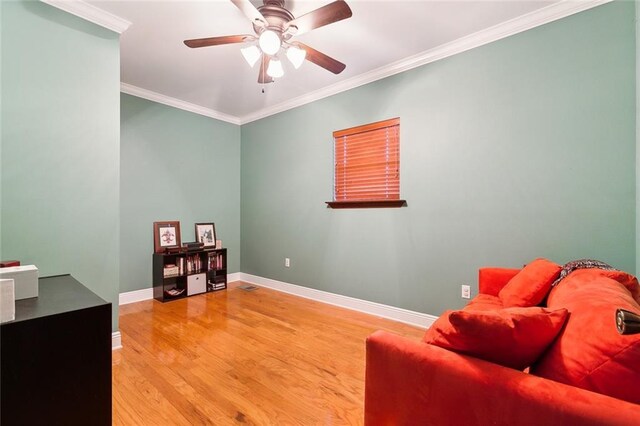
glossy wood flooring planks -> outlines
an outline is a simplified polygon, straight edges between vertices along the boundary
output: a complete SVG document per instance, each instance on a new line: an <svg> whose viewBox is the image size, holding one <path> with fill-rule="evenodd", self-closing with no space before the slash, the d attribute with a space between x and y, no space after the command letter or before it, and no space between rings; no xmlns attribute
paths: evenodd
<svg viewBox="0 0 640 426"><path fill-rule="evenodd" d="M239 282L230 284L228 290L164 303L152 300L119 307L123 349L113 352L113 417L115 425L358 425L363 423L365 338L375 330L383 329L418 340L425 331L418 328L263 288L250 292L241 291Z"/></svg>

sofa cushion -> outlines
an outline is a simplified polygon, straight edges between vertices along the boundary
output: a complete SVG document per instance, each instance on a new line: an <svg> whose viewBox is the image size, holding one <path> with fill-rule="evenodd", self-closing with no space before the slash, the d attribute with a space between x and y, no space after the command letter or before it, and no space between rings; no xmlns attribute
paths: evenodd
<svg viewBox="0 0 640 426"><path fill-rule="evenodd" d="M462 310L478 310L483 311L500 309L504 307L499 297L480 293L469 302Z"/></svg>
<svg viewBox="0 0 640 426"><path fill-rule="evenodd" d="M633 299L640 304L640 286L636 277L632 275L622 271L614 270L594 270L591 274L596 274L601 276L605 276L618 282L627 288L631 294Z"/></svg>
<svg viewBox="0 0 640 426"><path fill-rule="evenodd" d="M618 270L603 262L596 260L582 259L569 262L563 266L559 276L552 284L552 288L559 284L561 282L574 271L582 269L593 269L595 270L591 273L610 278L617 281L622 284L631 292L632 296L636 302L640 303L640 286L636 277L623 271Z"/></svg>
<svg viewBox="0 0 640 426"><path fill-rule="evenodd" d="M627 287L631 280L626 277L623 284L604 275L601 270L591 269L574 271L557 285L550 293L548 299L548 308L567 308L571 315L564 329L540 360L531 369L531 373L560 382L590 390L635 403L640 403L640 334L630 335L619 335L615 325L615 314L617 307L640 314L640 307Z"/></svg>
<svg viewBox="0 0 640 426"><path fill-rule="evenodd" d="M517 307L536 306L542 302L551 288L551 284L558 278L562 267L546 259L538 258L528 264L508 282L505 286L499 293L499 297L502 301L505 307Z"/></svg>
<svg viewBox="0 0 640 426"><path fill-rule="evenodd" d="M566 308L553 311L538 307L521 308L517 307L485 311L464 310L460 311L447 311L427 330L423 338L424 342L469 355L509 367L521 370L531 365L554 339L564 324L567 314Z"/></svg>

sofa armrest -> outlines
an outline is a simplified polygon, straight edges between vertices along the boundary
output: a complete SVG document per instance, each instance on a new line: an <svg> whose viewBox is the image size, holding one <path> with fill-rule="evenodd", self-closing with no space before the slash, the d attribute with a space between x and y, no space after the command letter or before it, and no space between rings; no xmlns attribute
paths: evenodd
<svg viewBox="0 0 640 426"><path fill-rule="evenodd" d="M479 268L479 293L488 294L488 295L497 296L502 288L508 283L510 279L522 270L520 269L489 267Z"/></svg>
<svg viewBox="0 0 640 426"><path fill-rule="evenodd" d="M630 403L521 372L471 357L455 353L442 348L411 340L382 331L376 331L367 340L365 402L365 426L390 425L546 425L640 425L640 405Z"/></svg>

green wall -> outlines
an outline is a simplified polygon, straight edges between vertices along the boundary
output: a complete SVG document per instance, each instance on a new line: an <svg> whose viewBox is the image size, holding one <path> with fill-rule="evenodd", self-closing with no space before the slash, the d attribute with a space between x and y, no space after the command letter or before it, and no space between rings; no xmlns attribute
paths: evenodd
<svg viewBox="0 0 640 426"><path fill-rule="evenodd" d="M21 259L24 264L36 264L41 276L70 273L101 297L113 304L113 330L117 330L119 263L119 76L119 42L117 34L40 2L13 1L1 3L2 56L1 227L2 258Z"/></svg>
<svg viewBox="0 0 640 426"><path fill-rule="evenodd" d="M151 286L152 221L181 220L184 241L193 240L193 222L215 220L219 237L229 249L229 273L239 271L432 314L461 304L460 284L475 284L478 267L485 265L518 266L540 255L561 263L579 257L599 258L625 270L637 270L636 246L640 243L640 231L636 236L636 141L640 145L636 114L636 51L633 2L610 3L527 32L240 127L119 93L118 35L39 2L2 2L0 9L2 59L0 219L1 258L16 258L39 266L42 276L69 272L115 306L113 330L117 330L117 294ZM400 209L330 210L323 204L332 198L332 131L397 116L401 117L401 190L409 205ZM291 257L291 268L284 268L284 257Z"/></svg>
<svg viewBox="0 0 640 426"><path fill-rule="evenodd" d="M519 266L541 255L560 263L584 257L600 259L624 270L635 271L635 92L634 3L611 3L455 56L242 126L241 271L251 274L436 315L448 308L463 305L459 285L477 283L477 268L486 265ZM330 210L323 204L332 197L332 131L394 117L401 117L401 196L408 201L408 207L397 209ZM291 268L284 268L284 257L291 257Z"/></svg>
<svg viewBox="0 0 640 426"><path fill-rule="evenodd" d="M153 221L180 220L182 241L195 241L194 222L215 222L217 235L228 249L228 273L238 272L240 264L240 127L206 117L128 95L121 94L121 168L120 203L121 210L120 293L152 287Z"/></svg>
<svg viewBox="0 0 640 426"><path fill-rule="evenodd" d="M635 38L636 48L635 54L636 62L636 145L636 230L636 275L640 275L640 250L637 248L640 247L640 218L637 213L640 209L640 0L634 1L635 7L635 18L636 26L635 30L636 40Z"/></svg>

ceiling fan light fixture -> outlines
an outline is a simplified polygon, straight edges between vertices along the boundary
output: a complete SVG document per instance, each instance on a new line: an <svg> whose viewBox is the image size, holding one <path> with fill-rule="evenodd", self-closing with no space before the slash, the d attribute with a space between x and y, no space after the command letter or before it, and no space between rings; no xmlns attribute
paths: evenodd
<svg viewBox="0 0 640 426"><path fill-rule="evenodd" d="M241 52L244 58L252 68L257 62L260 59L261 53L260 49L255 45L252 45L241 49Z"/></svg>
<svg viewBox="0 0 640 426"><path fill-rule="evenodd" d="M273 78L278 78L283 76L284 72L281 61L276 58L272 58L269 63L267 71L267 75Z"/></svg>
<svg viewBox="0 0 640 426"><path fill-rule="evenodd" d="M239 43L246 43L247 49L240 49L245 59L252 67L260 60L261 64L258 79L259 84L271 83L276 78L282 77L284 73L282 62L279 58L281 49L285 51L289 61L297 69L307 60L336 75L344 71L346 65L327 55L301 42L295 41L291 42L291 38L351 17L352 12L346 1L334 0L323 6L295 18L289 9L284 6L285 0L230 0L253 24L253 34L246 34L210 37L184 40L184 44L190 48L198 48ZM261 1L264 5L260 6L253 5Z"/></svg>
<svg viewBox="0 0 640 426"><path fill-rule="evenodd" d="M265 30L260 34L259 39L259 44L260 48L265 54L269 55L273 55L277 53L280 48L281 44L281 40L277 33L271 30Z"/></svg>
<svg viewBox="0 0 640 426"><path fill-rule="evenodd" d="M292 44L286 51L287 57L294 67L297 69L301 66L304 61L306 57L306 51Z"/></svg>

